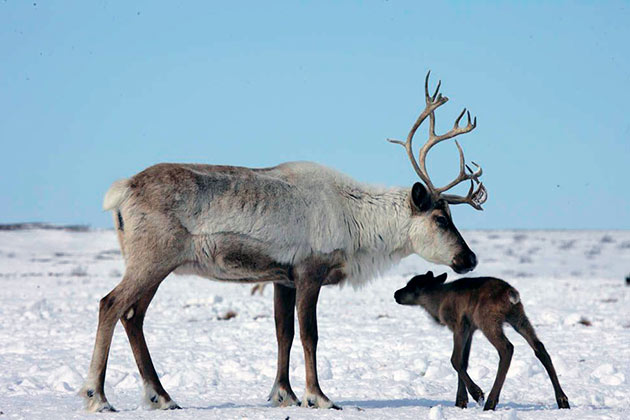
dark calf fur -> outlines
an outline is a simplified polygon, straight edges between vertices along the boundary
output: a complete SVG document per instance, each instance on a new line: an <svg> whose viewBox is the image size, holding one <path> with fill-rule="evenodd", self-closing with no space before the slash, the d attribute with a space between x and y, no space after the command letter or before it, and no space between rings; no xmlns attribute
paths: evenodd
<svg viewBox="0 0 630 420"><path fill-rule="evenodd" d="M511 361L513 346L503 332L503 323L507 322L527 341L547 371L554 388L556 400L559 408L569 408L569 402L560 385L550 357L542 343L538 339L533 328L525 314L518 291L502 280L490 277L466 278L444 284L446 273L436 277L430 271L426 274L416 276L410 280L406 286L395 293L396 302L403 305L420 305L439 323L446 326L453 332L454 344L451 362L458 374L458 387L456 399L456 406L463 408L467 407L468 399L467 390L480 405L484 398L483 392L472 380L467 373L467 369L472 337L475 330L480 329L490 342L499 351L500 361L495 381L483 410L494 410Z"/></svg>

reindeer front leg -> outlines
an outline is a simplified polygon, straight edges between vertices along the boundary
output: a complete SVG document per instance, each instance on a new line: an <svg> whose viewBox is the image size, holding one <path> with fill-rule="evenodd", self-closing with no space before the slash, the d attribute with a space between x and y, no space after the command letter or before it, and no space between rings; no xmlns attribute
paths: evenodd
<svg viewBox="0 0 630 420"><path fill-rule="evenodd" d="M268 398L273 406L285 406L298 405L299 401L291 388L289 377L289 369L290 353L294 336L294 319L296 295L296 290L276 283L274 283L274 315L278 349L277 372L276 378L270 394Z"/></svg>
<svg viewBox="0 0 630 420"><path fill-rule="evenodd" d="M297 300L297 306L298 318L300 329L300 335L304 352L306 376L306 381L305 392L302 405L309 407L342 409L333 403L322 391L318 382L316 360L316 351L318 336L316 313L316 309L319 292L325 276L326 270L319 266L318 269L307 272L295 279Z"/></svg>

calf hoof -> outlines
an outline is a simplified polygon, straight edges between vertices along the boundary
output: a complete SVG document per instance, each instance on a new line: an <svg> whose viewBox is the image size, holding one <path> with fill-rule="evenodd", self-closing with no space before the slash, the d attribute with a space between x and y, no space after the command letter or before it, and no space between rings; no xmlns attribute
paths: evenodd
<svg viewBox="0 0 630 420"><path fill-rule="evenodd" d="M490 399L485 403L483 411L484 410L485 411L491 410L495 410L498 401Z"/></svg>
<svg viewBox="0 0 630 420"><path fill-rule="evenodd" d="M484 401L485 397L483 391L479 388L475 388L477 389L473 389L470 393L473 398L477 403L480 406L484 404Z"/></svg>
<svg viewBox="0 0 630 420"><path fill-rule="evenodd" d="M306 392L301 405L304 407L315 408L319 408L341 410L342 408L335 404L327 397L323 394L308 393Z"/></svg>
<svg viewBox="0 0 630 420"><path fill-rule="evenodd" d="M567 397L563 395L563 396L557 398L557 402L559 410L560 409L570 409L569 403Z"/></svg>
<svg viewBox="0 0 630 420"><path fill-rule="evenodd" d="M290 387L286 387L277 385L274 385L268 397L268 401L270 401L272 406L277 407L285 407L299 405L300 402Z"/></svg>
<svg viewBox="0 0 630 420"><path fill-rule="evenodd" d="M467 408L468 404L468 399L456 399L455 406L463 409Z"/></svg>

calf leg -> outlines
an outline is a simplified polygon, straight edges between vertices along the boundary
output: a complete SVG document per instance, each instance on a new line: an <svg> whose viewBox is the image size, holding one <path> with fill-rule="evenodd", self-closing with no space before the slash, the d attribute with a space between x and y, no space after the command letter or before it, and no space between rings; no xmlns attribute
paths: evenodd
<svg viewBox="0 0 630 420"><path fill-rule="evenodd" d="M467 408L468 398L466 388L478 404L482 404L484 399L483 391L471 379L467 372L467 367L472 337L472 331L468 325L457 326L454 332L454 345L451 360L452 365L458 374L458 387L456 401L456 406L463 408Z"/></svg>
<svg viewBox="0 0 630 420"><path fill-rule="evenodd" d="M460 378L458 373L458 386L456 400L456 406L462 408L466 408L468 403L468 393L464 381ZM468 363L470 352L471 345L472 341L473 332L469 331L467 335L464 339L464 343L461 362L461 369L463 372L467 372ZM481 401L483 401L483 393L480 389L481 395Z"/></svg>
<svg viewBox="0 0 630 420"><path fill-rule="evenodd" d="M565 394L560 386L558 378L550 357L541 341L537 337L533 327L525 315L523 315L515 321L510 321L510 323L519 334L522 335L534 351L536 356L541 362L545 368L553 385L558 408L570 408L567 396Z"/></svg>
<svg viewBox="0 0 630 420"><path fill-rule="evenodd" d="M500 393L508 370L510 365L513 352L513 346L504 334L501 325L494 325L481 329L491 343L498 351L500 359L496 378L483 410L494 410L498 402Z"/></svg>
<svg viewBox="0 0 630 420"><path fill-rule="evenodd" d="M158 288L158 284L142 296L122 317L121 321L125 329L141 376L143 380L145 393L145 400L152 408L159 409L176 409L180 408L171 398L164 389L159 379L151 359L149 351L143 333L143 323L147 309Z"/></svg>
<svg viewBox="0 0 630 420"><path fill-rule="evenodd" d="M287 406L299 404L299 401L291 388L289 377L289 369L290 353L294 336L294 319L296 295L296 290L276 283L274 283L274 311L277 342L278 349L277 372L276 378L270 394L269 399L274 406Z"/></svg>

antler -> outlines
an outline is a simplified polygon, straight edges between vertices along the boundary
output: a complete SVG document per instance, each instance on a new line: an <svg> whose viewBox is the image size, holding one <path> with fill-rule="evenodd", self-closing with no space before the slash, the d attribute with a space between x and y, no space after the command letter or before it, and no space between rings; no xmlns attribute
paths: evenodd
<svg viewBox="0 0 630 420"><path fill-rule="evenodd" d="M459 152L460 162L460 171L458 176L444 187L436 188L431 181L426 168L426 157L430 149L437 144L443 141L471 131L476 127L476 117L471 121L470 112L464 108L455 121L453 128L445 134L435 135L435 116L434 111L440 106L447 102L448 98L443 96L439 91L441 84L440 80L433 95L429 94L428 85L430 70L425 77L425 98L426 106L412 127L404 143L398 140L388 139L390 142L402 145L406 150L413 167L417 174L436 198L440 197L451 204L467 203L477 209L482 210L481 206L487 199L487 191L478 178L482 175L482 168L474 162L472 162L478 169L474 173L465 162L463 151L456 139L455 142ZM419 151L419 163L415 159L412 147L412 143L415 133L427 116L429 116L429 138ZM467 180L471 180L471 187L466 197L444 194L442 193ZM467 117L467 124L464 128L458 125L465 113ZM474 182L478 183L478 188L474 190Z"/></svg>
<svg viewBox="0 0 630 420"><path fill-rule="evenodd" d="M402 145L406 150L412 165L417 174L429 189L433 191L434 187L430 179L421 155L420 165L419 166L414 156L412 145L413 138L417 130L422 123L429 115L433 116L433 112L440 106L447 102L448 98L443 96L439 91L441 84L441 79L439 82L433 95L429 95L428 85L430 70L429 70L425 78L425 98L426 106L412 127L407 137L406 142L392 139L387 139L389 142ZM426 147L426 143L422 148Z"/></svg>

